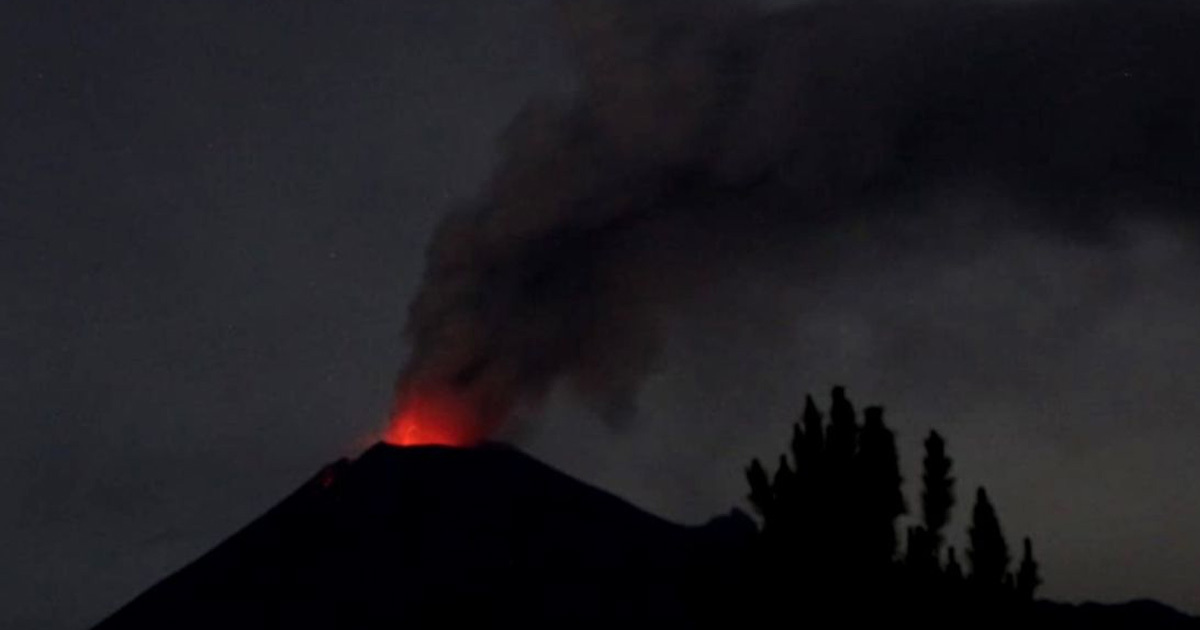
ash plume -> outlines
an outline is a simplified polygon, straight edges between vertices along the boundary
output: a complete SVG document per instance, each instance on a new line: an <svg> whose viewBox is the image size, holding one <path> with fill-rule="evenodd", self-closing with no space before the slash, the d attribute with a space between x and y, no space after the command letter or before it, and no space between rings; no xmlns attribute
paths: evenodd
<svg viewBox="0 0 1200 630"><path fill-rule="evenodd" d="M452 388L476 406L482 431L490 430L515 408L535 407L552 388L565 386L609 419L627 415L661 344L666 323L715 277L746 266L803 276L816 261L806 256L829 234L888 225L890 247L903 247L973 211L964 202L934 214L931 201L949 190L966 199L1004 198L1004 210L971 220L983 230L1032 229L1068 238L1107 239L1126 215L1168 215L1193 229L1200 174L1200 84L1188 65L1200 56L1200 7L1185 2L1049 1L1038 2L912 1L817 2L770 12L730 1L564 0L557 4L580 68L581 88L570 100L533 102L514 120L503 139L502 161L479 196L447 216L429 247L424 281L408 316L412 356L397 385L401 401L412 388Z"/></svg>

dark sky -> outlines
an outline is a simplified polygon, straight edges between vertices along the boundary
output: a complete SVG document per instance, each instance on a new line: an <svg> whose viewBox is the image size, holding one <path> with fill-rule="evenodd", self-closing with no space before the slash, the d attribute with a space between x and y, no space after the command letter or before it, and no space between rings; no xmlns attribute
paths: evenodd
<svg viewBox="0 0 1200 630"><path fill-rule="evenodd" d="M0 267L0 388L4 489L0 520L0 625L13 629L85 627L258 515L327 461L356 452L375 438L408 347L401 333L434 227L453 205L478 193L499 158L501 132L530 99L570 95L582 76L550 1L442 2L418 3L201 2L159 3L6 2L0 10ZM1200 250L1187 194L1141 195L1150 164L1103 185L1102 221L1055 210L1045 222L1012 219L1054 195L1022 195L968 178L921 190L918 213L864 212L800 240L766 244L767 255L732 254L663 324L662 349L638 394L636 413L613 426L560 390L511 434L533 454L665 516L696 523L741 501L745 460L779 452L806 391L825 396L832 383L846 384L854 401L885 404L912 481L924 432L936 426L947 436L964 503L974 485L988 484L1011 542L1028 533L1038 546L1050 598L1114 600L1146 596L1200 612L1200 497L1190 480L1200 478L1199 291ZM1099 121L1100 140L1063 119L1055 155L1088 156L1148 140L1117 122L1179 109L1199 126L1194 100L1138 109L1155 82L1115 109L1110 83L1154 73L1169 55L1127 60L1101 43L1047 49L1073 59L1034 87L1071 102L1070 120ZM1092 164L1079 157L1062 171L1040 170L1033 179L1092 174ZM938 136L917 142L975 156L975 145ZM908 191L868 202L887 209L914 203ZM963 531L968 506L960 505L951 529Z"/></svg>

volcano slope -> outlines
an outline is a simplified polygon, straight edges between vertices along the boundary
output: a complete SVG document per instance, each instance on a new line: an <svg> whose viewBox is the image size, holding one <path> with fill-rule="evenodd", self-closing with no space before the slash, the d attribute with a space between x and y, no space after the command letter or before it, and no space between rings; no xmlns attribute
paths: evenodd
<svg viewBox="0 0 1200 630"><path fill-rule="evenodd" d="M732 614L746 549L753 537L754 524L740 511L695 528L673 524L562 473L510 447L490 444L475 448L397 447L380 443L355 460L332 463L273 509L186 567L158 583L98 625L96 630L282 628L385 628L446 626L495 621L510 627L580 627L631 623L672 627L706 625Z"/></svg>

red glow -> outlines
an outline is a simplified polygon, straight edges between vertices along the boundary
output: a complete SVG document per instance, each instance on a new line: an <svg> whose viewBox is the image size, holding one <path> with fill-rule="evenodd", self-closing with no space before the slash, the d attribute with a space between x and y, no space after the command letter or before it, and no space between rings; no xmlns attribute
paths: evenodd
<svg viewBox="0 0 1200 630"><path fill-rule="evenodd" d="M444 391L439 392L421 391L404 396L399 402L383 439L390 444L400 446L436 445L465 447L474 445L482 439L482 427L471 405L466 399Z"/></svg>
<svg viewBox="0 0 1200 630"><path fill-rule="evenodd" d="M336 479L336 474L332 466L330 466L321 471L319 478L319 483L322 488L327 489L331 488L334 484Z"/></svg>

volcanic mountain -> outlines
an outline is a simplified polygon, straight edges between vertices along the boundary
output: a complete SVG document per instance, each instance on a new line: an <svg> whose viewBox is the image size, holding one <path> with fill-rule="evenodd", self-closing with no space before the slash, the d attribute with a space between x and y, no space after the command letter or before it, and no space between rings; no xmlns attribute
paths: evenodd
<svg viewBox="0 0 1200 630"><path fill-rule="evenodd" d="M621 623L675 627L712 622L733 601L742 558L755 530L749 518L737 511L697 528L677 525L643 511L614 496L576 480L510 447L488 444L473 448L399 447L379 443L353 461L342 460L328 466L274 508L194 562L154 586L97 626L97 630L172 629L453 627L468 622L503 622L504 627L591 627Z"/></svg>

